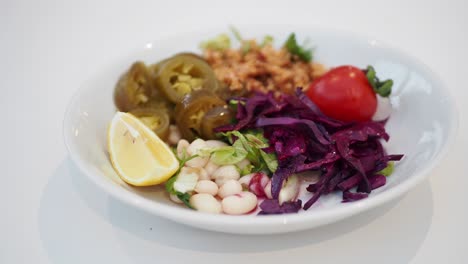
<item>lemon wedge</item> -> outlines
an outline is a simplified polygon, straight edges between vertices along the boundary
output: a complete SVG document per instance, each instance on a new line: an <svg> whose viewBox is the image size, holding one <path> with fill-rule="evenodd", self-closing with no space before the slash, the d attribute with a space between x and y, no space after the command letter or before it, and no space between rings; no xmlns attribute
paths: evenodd
<svg viewBox="0 0 468 264"><path fill-rule="evenodd" d="M114 116L109 127L108 134L108 150L111 162L113 166L120 178L129 184L136 186L146 186L155 185L164 182L172 176L177 170L179 166L179 162L167 144L165 143L139 119L129 113L117 112Z"/></svg>

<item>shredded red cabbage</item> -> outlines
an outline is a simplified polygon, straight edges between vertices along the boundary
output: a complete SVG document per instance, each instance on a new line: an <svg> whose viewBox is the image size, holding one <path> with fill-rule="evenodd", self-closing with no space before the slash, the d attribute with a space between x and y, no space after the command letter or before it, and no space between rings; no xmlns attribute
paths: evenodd
<svg viewBox="0 0 468 264"><path fill-rule="evenodd" d="M292 213L296 213L301 209L302 205L302 202L299 198L297 201L289 202L284 202L281 206L279 203L277 199L268 199L263 201L260 205L260 210L259 215L276 214Z"/></svg>
<svg viewBox="0 0 468 264"><path fill-rule="evenodd" d="M354 193L349 191L345 191L344 193L343 191L343 201L341 202L350 202L360 200L368 197L368 193Z"/></svg>
<svg viewBox="0 0 468 264"><path fill-rule="evenodd" d="M291 212L277 205L277 199L283 183L289 176L295 173L311 170L321 171L321 176L319 182L309 185L307 190L313 193L312 197L303 205L303 209L307 210L318 200L321 195L337 191L343 192L343 201L348 202L366 198L371 191L386 184L386 176L375 174L385 168L389 161L396 161L401 159L404 155L388 155L381 144L381 140L389 141L389 136L384 128L385 122L371 122L347 123L332 119L324 115L312 101L298 88L295 95L282 95L278 98L274 97L272 93L264 94L257 94L249 98L240 98L237 107L236 123L216 128L216 132L262 128L265 136L269 141L270 147L264 150L268 152L275 152L278 159L278 168L271 178L273 200L265 200L261 206L263 214ZM351 192L352 188L357 188L357 193Z"/></svg>

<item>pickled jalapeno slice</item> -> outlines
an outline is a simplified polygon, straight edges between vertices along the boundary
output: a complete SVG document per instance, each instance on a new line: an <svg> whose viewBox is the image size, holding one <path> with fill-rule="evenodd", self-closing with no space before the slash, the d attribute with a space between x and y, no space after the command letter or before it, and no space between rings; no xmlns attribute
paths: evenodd
<svg viewBox="0 0 468 264"><path fill-rule="evenodd" d="M163 109L145 108L138 108L128 112L135 116L145 124L149 128L157 134L163 140L167 139L169 132L170 119L167 111Z"/></svg>
<svg viewBox="0 0 468 264"><path fill-rule="evenodd" d="M132 110L143 105L148 102L150 98L155 92L154 85L154 81L152 78L149 70L143 62L135 62L126 73L121 76L115 88L114 93L114 100L117 108L121 111L127 112Z"/></svg>
<svg viewBox="0 0 468 264"><path fill-rule="evenodd" d="M226 105L225 101L221 99L213 93L205 90L201 90L185 95L182 101L177 104L175 109L176 123L180 130L183 138L191 141L198 137L202 137L202 121L206 113L212 109L218 106L222 106Z"/></svg>
<svg viewBox="0 0 468 264"><path fill-rule="evenodd" d="M234 117L232 110L226 105L222 106L218 106L213 108L206 112L202 120L201 125L201 134L202 138L207 139L217 139L216 134L213 130L217 127L224 125L230 124Z"/></svg>
<svg viewBox="0 0 468 264"><path fill-rule="evenodd" d="M175 56L167 60L159 66L159 71L156 75L156 86L166 95L167 99L175 103L182 101L183 97L191 92L203 89L215 92L218 88L218 81L211 67L202 59L195 55L184 53Z"/></svg>

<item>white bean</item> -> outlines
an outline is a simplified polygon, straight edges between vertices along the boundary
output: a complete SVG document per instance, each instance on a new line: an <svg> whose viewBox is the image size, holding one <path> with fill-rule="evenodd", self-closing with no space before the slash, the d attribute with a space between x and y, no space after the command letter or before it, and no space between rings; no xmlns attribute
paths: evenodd
<svg viewBox="0 0 468 264"><path fill-rule="evenodd" d="M197 168L203 168L208 161L208 157L196 157L194 158L189 160L184 164L190 167Z"/></svg>
<svg viewBox="0 0 468 264"><path fill-rule="evenodd" d="M237 180L240 178L240 174L237 169L235 165L226 165L220 167L212 174L212 178L214 178L216 183L219 186L223 185L226 181L233 179L233 180Z"/></svg>
<svg viewBox="0 0 468 264"><path fill-rule="evenodd" d="M187 140L183 139L179 141L178 140L177 147L177 157L178 155L179 159L182 159L187 158L183 156L189 155L185 152L187 152L187 148L188 148L190 144Z"/></svg>
<svg viewBox="0 0 468 264"><path fill-rule="evenodd" d="M208 174L208 175L212 176L215 170L216 171L219 167L220 166L216 164L210 160L209 160L205 166L204 168ZM213 176L212 179L214 179Z"/></svg>
<svg viewBox="0 0 468 264"><path fill-rule="evenodd" d="M255 209L257 205L257 196L250 192L245 191L238 194L232 195L227 197L223 199L221 203L223 212L230 215L239 215L248 213Z"/></svg>
<svg viewBox="0 0 468 264"><path fill-rule="evenodd" d="M190 205L192 206L198 211L209 213L218 214L222 212L222 208L221 204L216 198L209 194L205 193L201 193L193 195L192 195L189 201Z"/></svg>
<svg viewBox="0 0 468 264"><path fill-rule="evenodd" d="M170 199L171 200L176 203L179 203L180 204L184 202L180 200L177 195L173 194L171 194L169 195Z"/></svg>
<svg viewBox="0 0 468 264"><path fill-rule="evenodd" d="M266 196L268 199L272 199L271 186L271 181L268 181L267 185L264 187L264 191Z"/></svg>
<svg viewBox="0 0 468 264"><path fill-rule="evenodd" d="M301 183L298 176L296 175L291 175L283 184L278 197L278 201L280 205L284 203L285 202L293 201L297 198L299 191Z"/></svg>
<svg viewBox="0 0 468 264"><path fill-rule="evenodd" d="M170 125L169 127L169 131L168 142L169 144L174 145L178 143L181 139L181 133L178 128L178 127L174 125Z"/></svg>
<svg viewBox="0 0 468 264"><path fill-rule="evenodd" d="M248 189L249 189L249 185L252 178L254 174L252 173L250 174L245 175L241 177L240 176L239 182L243 188Z"/></svg>
<svg viewBox="0 0 468 264"><path fill-rule="evenodd" d="M182 171L190 173L197 173L199 177L198 176L198 180L210 180L210 177L204 168L196 168L185 166L180 170Z"/></svg>
<svg viewBox="0 0 468 264"><path fill-rule="evenodd" d="M240 193L242 192L242 187L240 183L236 180L228 180L219 188L218 195L221 198L225 198L225 197Z"/></svg>
<svg viewBox="0 0 468 264"><path fill-rule="evenodd" d="M190 145L187 149L187 151L189 155L193 155L198 154L198 152L202 149L207 148L207 146L206 142L202 139L195 139L194 141L190 143Z"/></svg>
<svg viewBox="0 0 468 264"><path fill-rule="evenodd" d="M200 150L208 148L207 147L205 141L201 139L195 139L187 148L187 152L190 156L195 155L200 155ZM205 166L209 159L209 157L207 157L200 156L192 159L191 159L185 163L187 166L197 168L201 168Z"/></svg>
<svg viewBox="0 0 468 264"><path fill-rule="evenodd" d="M218 188L217 184L210 180L202 180L198 182L195 188L195 192L200 193L206 193L215 196L218 192Z"/></svg>
<svg viewBox="0 0 468 264"><path fill-rule="evenodd" d="M242 170L247 166L251 164L249 160L248 159L244 159L239 162L235 164L237 165L236 166L241 170Z"/></svg>
<svg viewBox="0 0 468 264"><path fill-rule="evenodd" d="M205 141L205 143L208 148L217 148L227 146L229 145L225 143L225 142L217 140L209 140Z"/></svg>
<svg viewBox="0 0 468 264"><path fill-rule="evenodd" d="M199 180L210 180L210 176L204 168L197 168L199 172Z"/></svg>

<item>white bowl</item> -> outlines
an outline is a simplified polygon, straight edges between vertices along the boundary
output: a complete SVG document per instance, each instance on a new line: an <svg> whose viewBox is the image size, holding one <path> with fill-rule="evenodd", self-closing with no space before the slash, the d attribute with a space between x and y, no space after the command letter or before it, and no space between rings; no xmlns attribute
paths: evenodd
<svg viewBox="0 0 468 264"><path fill-rule="evenodd" d="M387 126L391 139L386 146L389 153L404 153L406 158L397 163L394 174L389 178L386 185L372 192L369 198L351 203L341 203L341 194L331 194L323 197L310 209L297 214L258 216L254 215L240 216L214 215L201 213L176 205L169 200L162 187L142 188L133 188L122 182L113 170L106 151L106 128L115 111L112 96L114 86L120 74L126 70L132 62L138 60L153 63L181 51L196 51L201 41L211 38L225 30L221 29L179 35L149 43L130 52L128 56L116 61L106 68L97 73L82 86L71 101L65 115L64 126L65 141L71 157L83 172L104 191L110 195L130 205L162 217L195 227L217 231L233 233L256 234L280 233L307 229L337 221L370 209L400 196L422 181L440 160L446 151L450 141L454 139L457 126L457 115L453 100L439 78L424 65L413 58L374 39L343 32L305 27L259 26L240 28L244 36L250 38L260 38L267 34L273 35L278 44L286 38L289 33L294 31L300 39L309 38L315 47L315 60L332 67L344 64L352 64L363 68L368 65L373 65L381 78L392 78L395 82L392 98L394 110Z"/></svg>

